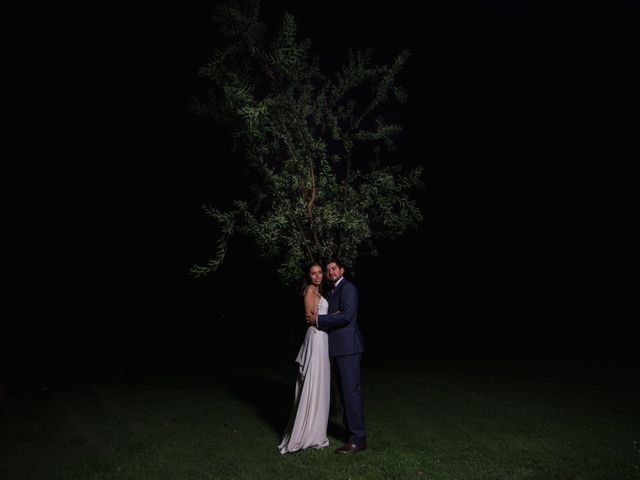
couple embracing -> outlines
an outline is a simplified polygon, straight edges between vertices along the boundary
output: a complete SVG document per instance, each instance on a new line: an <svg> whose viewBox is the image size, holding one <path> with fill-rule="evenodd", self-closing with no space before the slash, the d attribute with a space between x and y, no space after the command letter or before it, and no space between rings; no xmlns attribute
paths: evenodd
<svg viewBox="0 0 640 480"><path fill-rule="evenodd" d="M295 391L295 399L290 419L279 447L280 453L290 453L309 448L323 448L329 445L327 434L331 393L331 370L329 356L333 359L336 378L339 387L343 410L343 423L349 435L347 443L334 451L343 454L351 454L367 448L364 424L363 403L360 382L360 366L364 345L357 322L358 294L355 285L343 276L345 268L338 260L330 260L326 266L327 277L333 288L325 298L322 294L323 270L319 263L312 263L307 270L304 300L308 328L296 360L299 366L299 373Z"/></svg>

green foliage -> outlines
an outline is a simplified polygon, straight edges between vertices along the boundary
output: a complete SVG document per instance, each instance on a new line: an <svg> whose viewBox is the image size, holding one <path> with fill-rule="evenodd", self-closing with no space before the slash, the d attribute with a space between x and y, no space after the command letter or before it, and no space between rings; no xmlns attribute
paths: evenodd
<svg viewBox="0 0 640 480"><path fill-rule="evenodd" d="M313 260L322 262L337 256L352 267L363 253L376 254L375 240L384 237L394 237L417 225L423 218L411 195L421 186L420 168L404 171L399 165L384 165L380 157L382 149L391 150L402 127L384 122L382 108L392 100L406 102L407 93L396 81L409 56L407 51L402 52L388 65L373 65L371 52L347 51L345 64L332 76L322 74L318 59L310 57L311 42L297 40L297 25L293 16L285 14L281 27L272 40L267 40L267 28L259 19L259 2L255 0L229 2L219 7L214 18L227 44L216 50L199 74L212 82L210 90L201 97L193 98L191 108L194 113L213 117L229 129L235 149L241 152L251 168L260 175L254 198L246 202L236 202L230 211L222 212L210 206L203 206L205 213L220 224L222 231L215 257L203 266L193 265L191 272L197 277L218 269L224 258L230 236L242 233L252 238L264 256L278 259L280 279L287 284L299 279L304 265Z"/></svg>

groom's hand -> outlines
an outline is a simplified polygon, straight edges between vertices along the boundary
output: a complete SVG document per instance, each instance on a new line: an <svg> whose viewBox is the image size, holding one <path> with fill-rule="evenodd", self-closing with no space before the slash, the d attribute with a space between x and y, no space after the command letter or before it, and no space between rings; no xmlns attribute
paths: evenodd
<svg viewBox="0 0 640 480"><path fill-rule="evenodd" d="M317 316L317 315L306 314L306 321L308 326L316 326Z"/></svg>

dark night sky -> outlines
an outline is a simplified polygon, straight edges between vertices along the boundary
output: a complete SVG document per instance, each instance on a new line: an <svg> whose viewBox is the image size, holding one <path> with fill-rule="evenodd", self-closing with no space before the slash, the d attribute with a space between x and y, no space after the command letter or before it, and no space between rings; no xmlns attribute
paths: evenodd
<svg viewBox="0 0 640 480"><path fill-rule="evenodd" d="M637 114L631 57L637 56L637 9L632 2L617 2L604 9L537 10L526 2L433 2L417 7L411 2L395 2L373 8L361 4L328 1L314 8L295 2L280 2L265 11L273 29L285 8L297 18L301 32L328 67L350 46L373 49L381 62L406 48L414 54L403 77L410 101L397 111L405 130L397 155L406 163L424 165L426 188L419 198L426 217L420 229L382 247L380 259L363 259L356 278L361 298L361 325L371 353L415 351L587 351L635 349L628 332L631 315L623 312L632 290L623 273L630 257L630 176L623 161L632 158L630 113ZM87 153L84 182L71 184L60 202L67 214L54 222L61 233L52 248L63 255L40 281L56 286L43 296L69 319L45 329L52 339L79 332L81 340L65 341L65 348L104 355L114 351L152 352L174 357L254 350L285 358L296 345L300 331L290 327L298 312L295 297L279 288L272 263L261 261L248 242L235 242L221 272L199 282L186 276L191 263L205 261L214 250L217 231L200 212L200 203L225 204L242 185L242 167L230 151L226 132L184 111L189 96L202 86L195 73L218 42L210 22L214 4L122 13L121 24L102 39L103 63L85 78L94 106L78 126L78 149ZM60 282L58 269L73 270L72 281ZM247 301L231 300L234 293Z"/></svg>

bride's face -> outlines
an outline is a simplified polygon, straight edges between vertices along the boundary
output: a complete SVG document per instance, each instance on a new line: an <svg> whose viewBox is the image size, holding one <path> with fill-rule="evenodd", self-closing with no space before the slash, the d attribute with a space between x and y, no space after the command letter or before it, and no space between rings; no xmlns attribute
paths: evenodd
<svg viewBox="0 0 640 480"><path fill-rule="evenodd" d="M321 267L315 265L310 269L309 273L309 276L312 284L318 286L322 282L323 274Z"/></svg>

